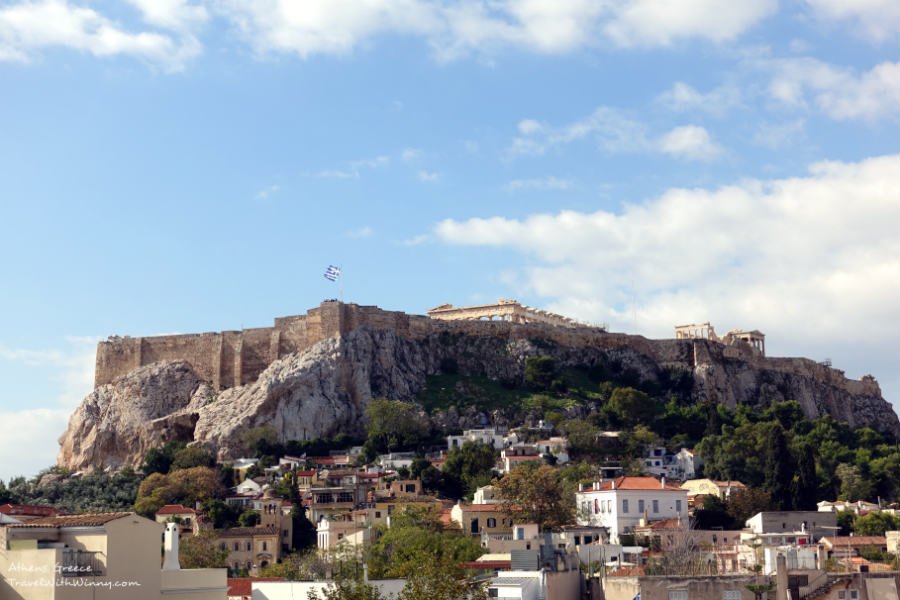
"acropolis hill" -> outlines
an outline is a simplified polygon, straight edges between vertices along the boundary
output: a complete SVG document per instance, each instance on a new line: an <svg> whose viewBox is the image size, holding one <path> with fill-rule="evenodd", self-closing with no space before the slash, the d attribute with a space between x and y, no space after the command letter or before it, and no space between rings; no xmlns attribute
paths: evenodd
<svg viewBox="0 0 900 600"><path fill-rule="evenodd" d="M477 377L521 386L527 357L549 355L560 368L592 369L600 366L629 371L644 382L663 382L674 372L688 374L691 397L697 402L758 405L785 399L796 400L810 419L826 413L855 427L867 426L900 434L900 422L872 377L849 379L838 369L803 358L781 358L765 356L765 338L760 331L733 330L720 337L709 323L678 326L672 339L653 340L640 336L617 333L503 299L497 303L471 307L438 306L422 316L329 300L301 315L276 318L272 327L183 335L148 337L112 337L98 345L95 388L73 415L61 441L60 464L72 469L137 465L146 450L172 439L204 443L225 457L240 452L240 433L248 427L271 424L285 440L328 436L340 431L361 431L367 402L376 396L417 402L430 380L452 364L464 392L466 378ZM505 417L500 414L447 414L436 417L447 430Z"/></svg>

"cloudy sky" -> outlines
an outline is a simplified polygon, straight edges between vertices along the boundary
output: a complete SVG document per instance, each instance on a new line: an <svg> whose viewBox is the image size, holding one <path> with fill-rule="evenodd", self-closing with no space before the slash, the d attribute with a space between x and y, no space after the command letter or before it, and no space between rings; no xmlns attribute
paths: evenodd
<svg viewBox="0 0 900 600"><path fill-rule="evenodd" d="M94 344L110 334L146 335L266 326L277 316L300 313L339 292L321 273L330 262L344 266L346 300L416 313L442 303L467 304L510 297L621 331L669 338L676 323L711 321L719 331L755 327L766 333L768 354L828 359L852 377L875 374L889 400L900 406L900 29L900 4L895 0L762 0L728 3L711 0L282 0L0 0L0 316L0 479L52 465L67 417L92 386Z"/></svg>

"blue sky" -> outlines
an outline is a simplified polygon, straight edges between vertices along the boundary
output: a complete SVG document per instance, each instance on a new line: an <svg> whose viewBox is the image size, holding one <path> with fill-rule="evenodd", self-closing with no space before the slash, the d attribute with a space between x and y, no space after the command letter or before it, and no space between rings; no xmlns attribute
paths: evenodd
<svg viewBox="0 0 900 600"><path fill-rule="evenodd" d="M736 327L764 330L769 354L828 359L852 377L875 374L888 400L900 404L900 242L895 234L900 221L900 6L893 0L768 0L725 4L711 0L338 1L142 0L103 2L0 0L0 282L0 479L52 465L67 418L91 387L95 341L112 334L144 335L267 326L275 316L301 313L338 292L321 274L330 262L344 266L346 300L416 313L442 303L464 304L510 297L625 332L668 338L675 323L711 321L720 333Z"/></svg>

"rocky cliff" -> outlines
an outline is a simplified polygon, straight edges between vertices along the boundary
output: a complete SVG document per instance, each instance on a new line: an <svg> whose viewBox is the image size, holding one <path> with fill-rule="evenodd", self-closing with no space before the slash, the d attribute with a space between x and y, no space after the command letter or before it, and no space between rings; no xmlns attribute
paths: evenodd
<svg viewBox="0 0 900 600"><path fill-rule="evenodd" d="M74 470L138 465L147 450L172 439L205 444L224 458L241 454L240 436L247 428L271 424L286 441L362 431L366 405L375 397L417 401L430 378L451 366L461 377L474 376L521 386L527 357L549 354L560 368L613 368L649 383L663 380L675 370L688 373L693 400L718 402L734 408L737 404L762 404L785 399L797 400L810 419L826 413L855 427L868 426L900 435L900 420L882 396L874 380L848 380L840 372L805 359L775 359L727 356L721 344L703 340L654 340L599 331L564 332L551 326L470 323L459 326L442 325L414 336L392 330L360 327L274 360L253 382L218 392L185 361L167 360L140 367L113 381L99 386L79 405L60 441L59 465ZM484 415L452 409L434 420L450 428L477 425L498 415Z"/></svg>

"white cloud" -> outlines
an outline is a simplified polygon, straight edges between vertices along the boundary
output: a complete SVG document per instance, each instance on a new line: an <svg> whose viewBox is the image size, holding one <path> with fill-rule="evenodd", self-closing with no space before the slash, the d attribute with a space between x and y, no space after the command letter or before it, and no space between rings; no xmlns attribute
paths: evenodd
<svg viewBox="0 0 900 600"><path fill-rule="evenodd" d="M673 84L672 88L661 94L657 98L657 102L670 110L680 112L695 111L704 112L718 116L723 115L741 104L740 92L736 86L728 85L718 87L705 94L700 92L686 83L680 81Z"/></svg>
<svg viewBox="0 0 900 600"><path fill-rule="evenodd" d="M420 159L423 154L421 150L416 148L405 148L401 153L401 160L408 162Z"/></svg>
<svg viewBox="0 0 900 600"><path fill-rule="evenodd" d="M209 14L205 7L188 3L184 0L126 0L141 12L144 21L150 24L175 31L189 31L207 22L209 18Z"/></svg>
<svg viewBox="0 0 900 600"><path fill-rule="evenodd" d="M41 408L24 410L0 412L0 479L7 483L12 477L22 475L29 477L34 476L40 470L55 464L59 447L57 439L65 431L71 411L63 409L52 409Z"/></svg>
<svg viewBox="0 0 900 600"><path fill-rule="evenodd" d="M807 107L811 102L818 109L833 119L874 121L884 117L896 119L900 116L900 62L885 62L877 65L867 72L858 74L850 69L837 67L811 58L798 58L770 62L776 73L769 84L769 93L776 100L786 105L799 108Z"/></svg>
<svg viewBox="0 0 900 600"><path fill-rule="evenodd" d="M402 241L401 243L405 246L412 247L420 245L428 241L429 240L429 236L425 234L421 234Z"/></svg>
<svg viewBox="0 0 900 600"><path fill-rule="evenodd" d="M44 0L37 2L24 2L0 7L0 60L26 62L30 61L44 49L56 47L69 48L101 57L121 55L132 56L171 71L181 70L186 61L196 56L201 50L199 42L189 35L177 41L168 35L145 31L133 33L122 29L109 19L92 9L74 6L63 0Z"/></svg>
<svg viewBox="0 0 900 600"><path fill-rule="evenodd" d="M900 31L900 4L894 0L806 0L806 4L810 6L819 18L837 21L849 20L856 22L864 38L880 42L897 35Z"/></svg>
<svg viewBox="0 0 900 600"><path fill-rule="evenodd" d="M471 0L455 3L439 3L422 0L371 0L362 4L351 0L310 0L294 3L275 0L224 0L215 6L259 53L293 53L303 57L319 54L347 54L381 36L390 34L414 36L425 40L438 60L451 60L474 53L485 54L498 48L511 47L544 54L559 54L611 43L622 47L667 45L677 40L697 37L718 42L733 39L775 10L776 0L764 0L736 5L724 10L713 0L624 0L609 3L592 0Z"/></svg>
<svg viewBox="0 0 900 600"><path fill-rule="evenodd" d="M531 119L521 120L517 127L520 134L511 141L508 152L513 155L542 155L552 148L588 139L594 141L600 149L611 154L622 153L662 153L693 160L709 160L721 154L721 148L714 142L706 129L695 125L687 125L676 128L657 137L651 135L646 124L632 117L630 112L606 106L600 106L586 117L561 126L554 126Z"/></svg>
<svg viewBox="0 0 900 600"><path fill-rule="evenodd" d="M438 172L429 171L425 170L420 170L417 174L418 180L425 183L430 183L437 182L441 178L441 174Z"/></svg>
<svg viewBox="0 0 900 600"><path fill-rule="evenodd" d="M510 180L504 187L504 188L510 191L527 190L567 190L572 188L574 184L571 180L559 178L554 176L544 176L546 177L523 179Z"/></svg>
<svg viewBox="0 0 900 600"><path fill-rule="evenodd" d="M276 184L272 184L261 189L254 195L257 200L264 200L279 192L281 190L280 186Z"/></svg>
<svg viewBox="0 0 900 600"><path fill-rule="evenodd" d="M537 214L521 220L502 217L440 221L433 233L445 243L515 249L534 264L520 269L531 293L545 299L552 309L589 321L608 322L615 329L638 330L652 336L671 337L674 323L709 320L724 330L734 327L758 328L768 333L771 352L798 353L837 359L835 364L856 376L870 370L880 377L891 376L900 356L895 342L900 336L900 242L895 229L900 221L900 155L873 158L857 163L830 162L813 165L807 176L774 180L750 180L717 189L673 189L645 203L625 206L621 212ZM859 342L874 350L863 358L854 350Z"/></svg>
<svg viewBox="0 0 900 600"><path fill-rule="evenodd" d="M732 40L748 29L775 12L778 6L777 0L759 0L752 2L731 2L725 9L719 0L631 0L620 3L615 16L603 29L619 46L666 46L678 40L697 37L719 42Z"/></svg>
<svg viewBox="0 0 900 600"><path fill-rule="evenodd" d="M801 118L779 123L764 123L760 124L757 132L754 136L754 142L759 145L774 149L783 147L793 142L804 134L805 128L805 121Z"/></svg>
<svg viewBox="0 0 900 600"><path fill-rule="evenodd" d="M675 127L659 139L659 146L662 152L676 157L692 160L711 160L722 154L722 148L714 142L705 128L692 125Z"/></svg>
<svg viewBox="0 0 900 600"><path fill-rule="evenodd" d="M37 350L16 348L0 345L0 361L8 361L42 372L40 378L50 384L45 406L36 408L0 411L0 479L7 481L10 477L18 475L31 476L41 469L55 464L59 437L65 430L68 418L81 401L93 388L96 345L100 338L88 337L67 337L62 348Z"/></svg>
<svg viewBox="0 0 900 600"><path fill-rule="evenodd" d="M369 226L363 226L356 229L350 230L343 234L347 237L355 239L361 239L370 237L374 232L373 228Z"/></svg>

